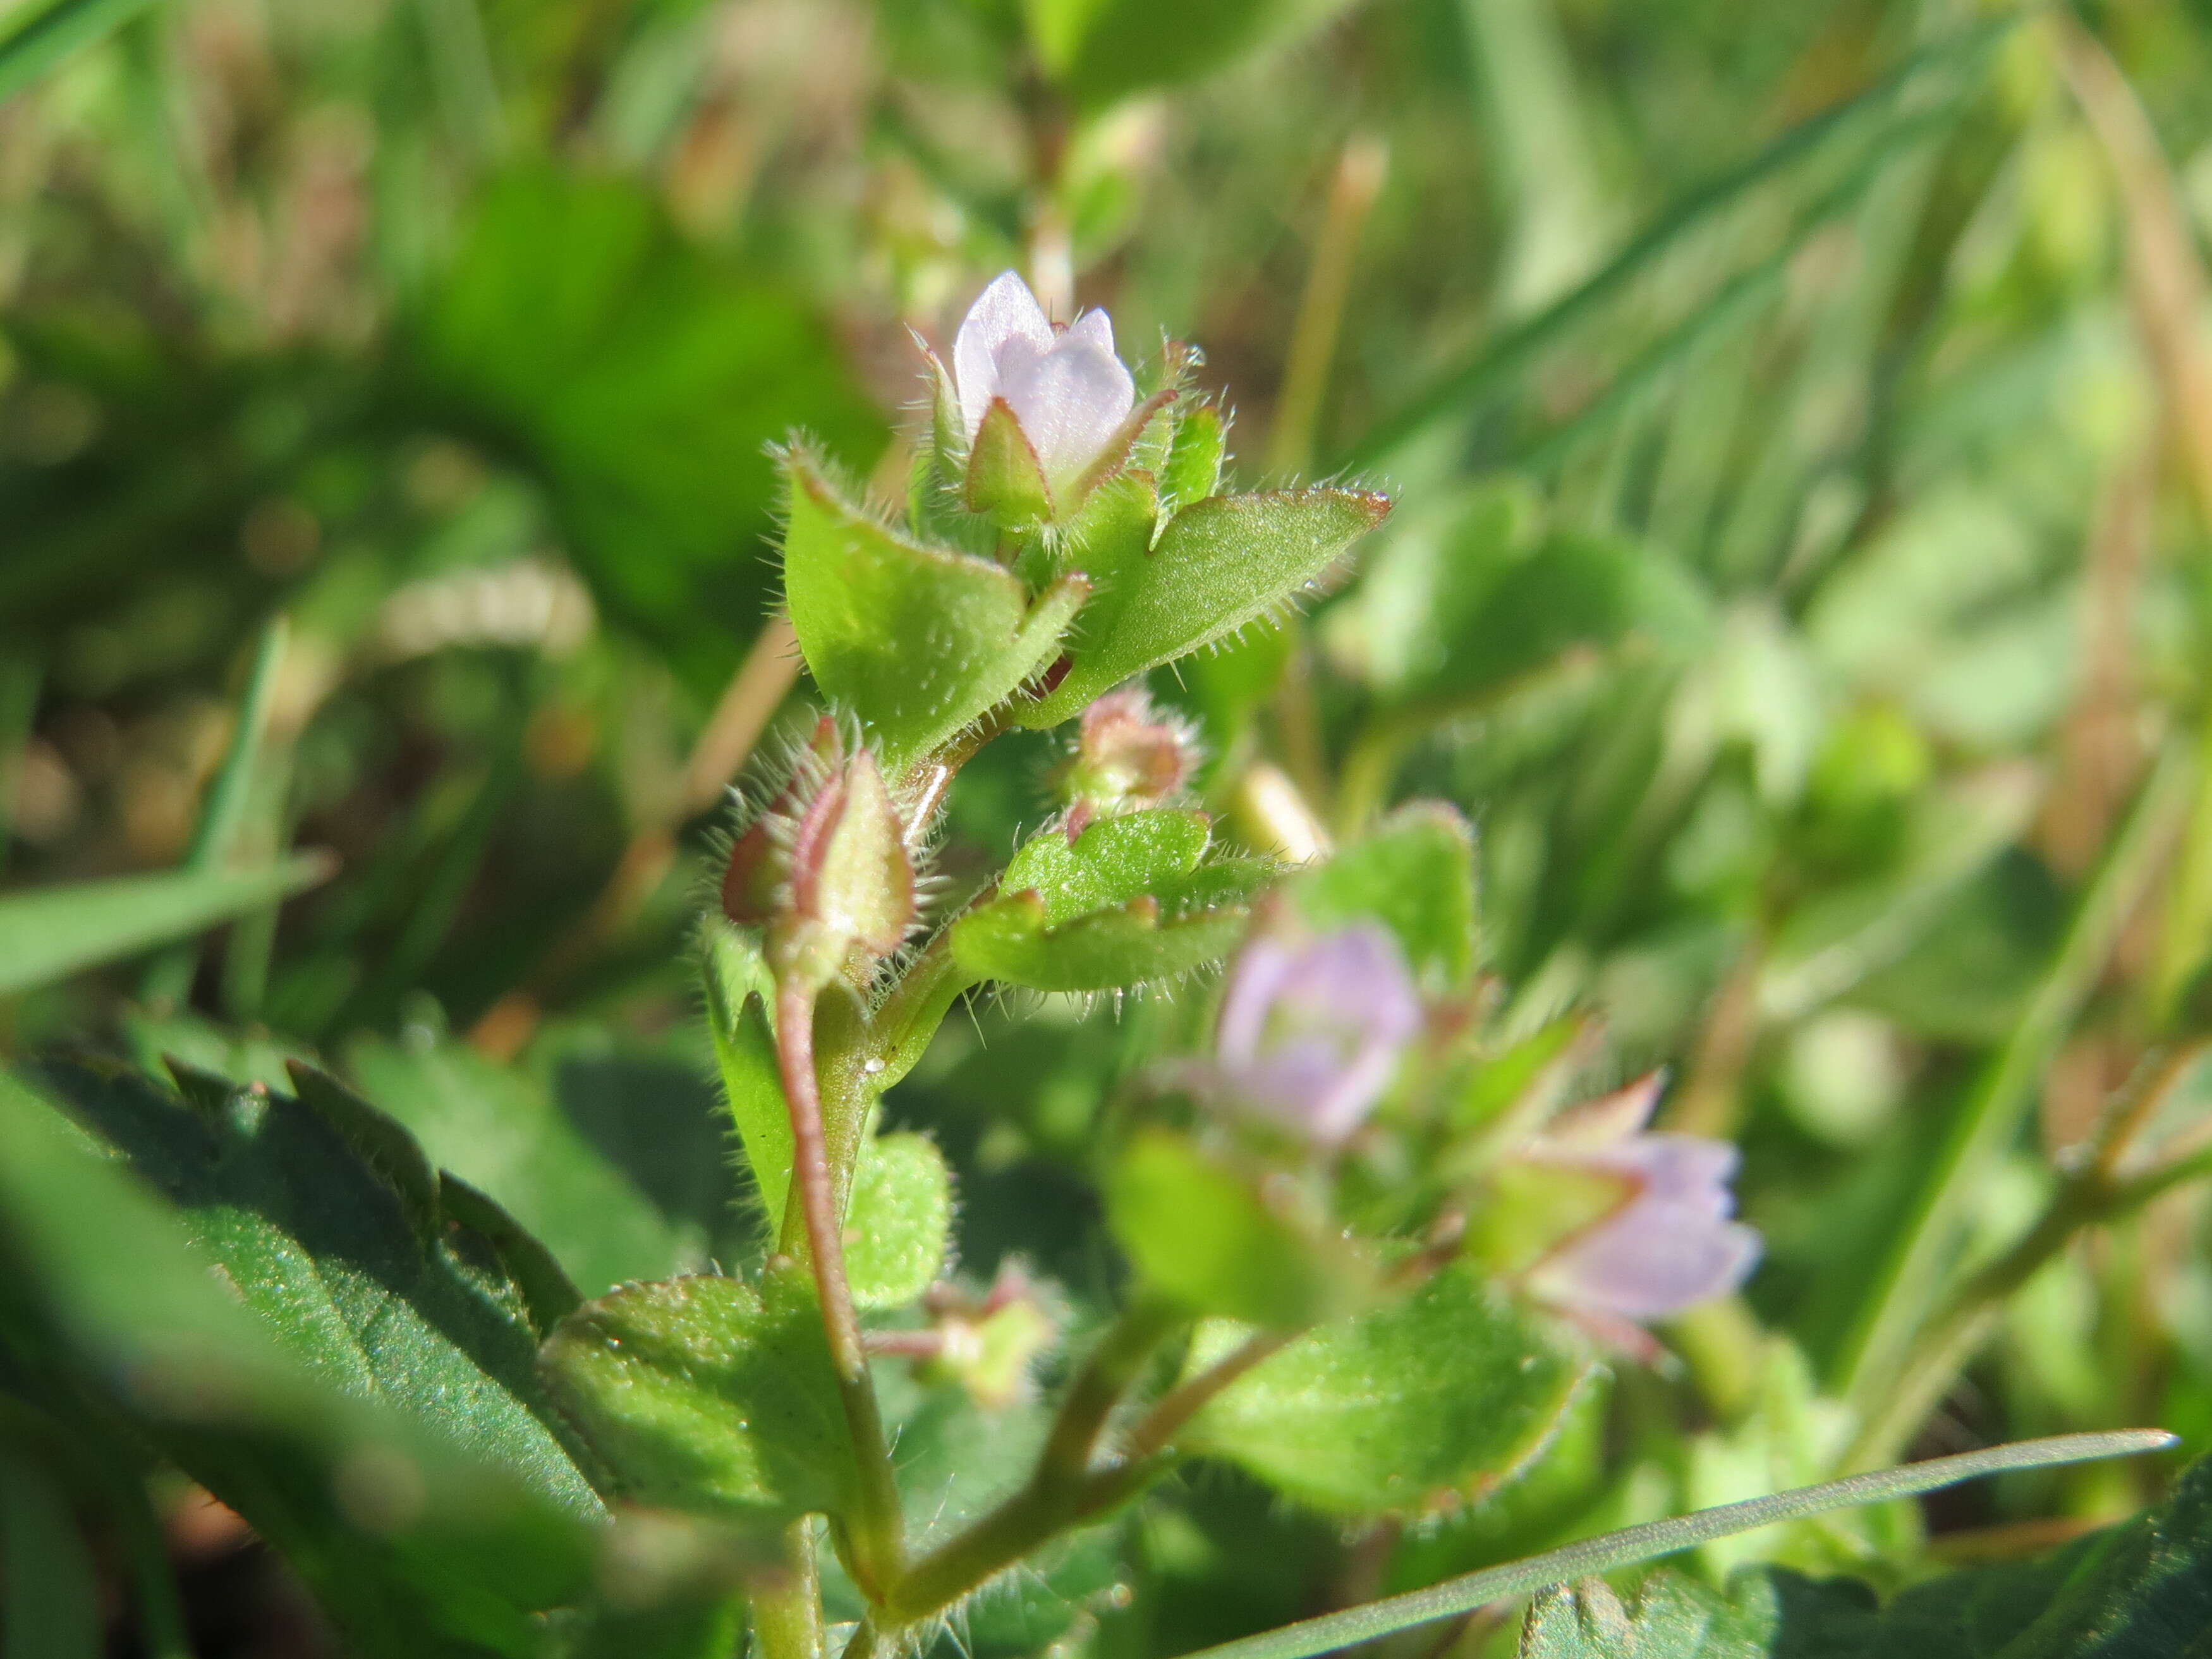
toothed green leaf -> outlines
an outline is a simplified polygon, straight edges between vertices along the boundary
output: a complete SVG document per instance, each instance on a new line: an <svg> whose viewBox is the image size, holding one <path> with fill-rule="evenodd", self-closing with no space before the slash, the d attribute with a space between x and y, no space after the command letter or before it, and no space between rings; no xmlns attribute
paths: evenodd
<svg viewBox="0 0 2212 1659"><path fill-rule="evenodd" d="M1000 883L1002 896L956 923L951 943L955 959L970 975L1050 990L1103 990L1178 975L1217 959L1232 947L1245 926L1244 903L1273 875L1273 866L1255 860L1201 862L1211 833L1202 814L1161 809L1102 820L1087 827L1072 847L1057 829L1035 837L1018 851Z"/></svg>

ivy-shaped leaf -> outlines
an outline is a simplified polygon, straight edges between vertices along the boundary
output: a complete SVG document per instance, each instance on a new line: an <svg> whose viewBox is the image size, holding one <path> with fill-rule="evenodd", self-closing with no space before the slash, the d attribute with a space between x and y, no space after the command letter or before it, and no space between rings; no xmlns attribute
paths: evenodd
<svg viewBox="0 0 2212 1659"><path fill-rule="evenodd" d="M510 1365L574 1293L498 1207L447 1179L434 1195L439 1226L426 1245L395 1194L312 1109L283 1095L244 1092L190 1068L186 1100L118 1067L49 1066L35 1075L68 1111L0 1073L0 1357L15 1389L85 1437L130 1436L156 1448L229 1504L301 1570L356 1651L381 1659L534 1659L543 1650L538 1610L573 1600L586 1589L601 1510L560 1438L514 1392ZM329 1212L294 1226L301 1207Z"/></svg>
<svg viewBox="0 0 2212 1659"><path fill-rule="evenodd" d="M611 1469L623 1494L645 1504L717 1517L765 1530L805 1513L841 1512L853 1487L854 1461L818 1305L799 1269L767 1273L757 1286L735 1278L704 1275L629 1287L579 1308L545 1343L543 1363L546 1380Z"/></svg>
<svg viewBox="0 0 2212 1659"><path fill-rule="evenodd" d="M599 1507L565 1425L537 1379L531 1302L492 1241L448 1215L439 1176L406 1130L325 1074L295 1066L300 1094L236 1089L218 1104L169 1096L137 1073L87 1064L53 1063L33 1073L76 1117L182 1211L194 1238L281 1344L329 1382L436 1430L460 1449L523 1477L550 1498L589 1514Z"/></svg>
<svg viewBox="0 0 2212 1659"><path fill-rule="evenodd" d="M1181 1444L1234 1461L1287 1495L1323 1510L1345 1514L1418 1514L1482 1496L1513 1478L1541 1451L1591 1364L1565 1348L1467 1263L1441 1270L1411 1295L1316 1329L1249 1370L1199 1414ZM1187 1365L1192 1372L1222 1358L1244 1339L1238 1326L1203 1326Z"/></svg>

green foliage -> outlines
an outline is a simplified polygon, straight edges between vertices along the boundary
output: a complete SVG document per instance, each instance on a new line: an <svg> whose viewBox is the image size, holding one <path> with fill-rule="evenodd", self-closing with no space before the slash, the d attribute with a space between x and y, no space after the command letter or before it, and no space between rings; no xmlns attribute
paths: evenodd
<svg viewBox="0 0 2212 1659"><path fill-rule="evenodd" d="M1414 1514L1482 1496L1512 1479L1539 1455L1590 1367L1463 1264L1439 1271L1413 1291L1354 1317L1324 1325L1259 1364L1206 1407L1185 1442L1191 1449L1231 1459L1299 1501L1341 1515ZM1218 1359L1241 1339L1233 1327L1204 1326L1186 1370Z"/></svg>
<svg viewBox="0 0 2212 1659"><path fill-rule="evenodd" d="M1169 520L1150 547L1129 546L1114 562L1085 569L1099 590L1079 617L1066 677L1021 716L1026 724L1039 726L1058 724L1123 680L1199 649L1289 604L1383 518L1389 502L1378 495L1330 488L1271 494L1210 497L1182 507Z"/></svg>
<svg viewBox="0 0 2212 1659"><path fill-rule="evenodd" d="M307 854L266 870L198 871L124 878L16 893L0 899L0 996L50 982L86 968L132 955L257 909L328 878L330 862L319 854Z"/></svg>
<svg viewBox="0 0 2212 1659"><path fill-rule="evenodd" d="M767 1273L757 1285L728 1277L696 1276L623 1289L577 1309L547 1340L542 1361L548 1385L610 1468L623 1494L639 1502L726 1520L763 1532L808 1512L841 1513L851 1499L854 1461L816 1302L802 1278L788 1267Z"/></svg>
<svg viewBox="0 0 2212 1659"><path fill-rule="evenodd" d="M2165 1659L2198 1653L2212 1621L2212 1466L2198 1464L2161 1510L2081 1540L2045 1559L2014 1561L1947 1575L1911 1587L1882 1607L1869 1587L1850 1580L1814 1581L1778 1568L1745 1569L1723 1592L1668 1570L1654 1574L1626 1604L1601 1581L1545 1593L1529 1610L1521 1651L1530 1659L1741 1659L1813 1652L1847 1659Z"/></svg>
<svg viewBox="0 0 2212 1659"><path fill-rule="evenodd" d="M1474 493L1451 518L1412 526L1387 543L1354 605L1331 618L1340 642L1361 659L1378 687L1395 701L1474 703L1495 696L1574 652L1607 650L1638 637L1678 648L1698 641L1709 626L1708 603L1696 584L1662 551L1620 538L1544 526L1525 486L1506 481Z"/></svg>
<svg viewBox="0 0 2212 1659"><path fill-rule="evenodd" d="M963 554L921 547L903 539L841 499L805 455L794 453L787 461L790 486L783 552L786 599L810 669L826 695L861 719L890 775L896 776L1013 693L1047 665L1085 591L1078 581L1058 583L1032 605L1018 580L1003 568Z"/></svg>
<svg viewBox="0 0 2212 1659"><path fill-rule="evenodd" d="M527 1073L492 1062L459 1042L417 1045L363 1038L347 1051L347 1071L368 1095L413 1134L430 1159L499 1200L529 1234L546 1243L576 1284L598 1291L630 1279L661 1277L678 1267L681 1246L673 1229L644 1194L585 1139L548 1091Z"/></svg>
<svg viewBox="0 0 2212 1659"><path fill-rule="evenodd" d="M1232 63L1274 41L1310 28L1346 5L1346 0L1221 0L1201 9L1182 9L1154 0L1024 0L1031 39L1047 66L1083 103L1099 106L1148 88L1194 79Z"/></svg>
<svg viewBox="0 0 2212 1659"><path fill-rule="evenodd" d="M705 923L702 947L708 1018L726 1109L732 1121L771 1237L779 1232L787 1202L793 1164L793 1143L787 1109L778 1070L769 1009L774 1000L774 983L756 939L715 917Z"/></svg>
<svg viewBox="0 0 2212 1659"><path fill-rule="evenodd" d="M1243 905L1273 873L1265 862L1236 859L1204 862L1212 832L1201 814L1162 808L1102 820L1087 826L1071 845L1063 831L1048 830L1019 848L1000 882L1002 896L963 916L952 927L954 958L967 974L1042 990L1092 991L1174 977L1221 957L1241 934L1246 921Z"/></svg>
<svg viewBox="0 0 2212 1659"><path fill-rule="evenodd" d="M589 1512L597 1506L559 1417L536 1382L532 1360L538 1335L520 1288L488 1239L450 1224L436 1173L407 1131L324 1074L300 1069L298 1096L229 1088L216 1079L189 1078L185 1097L165 1097L145 1079L117 1069L56 1064L36 1073L80 1122L184 1212L198 1245L289 1351L334 1386L384 1402L489 1463L514 1471L554 1503Z"/></svg>
<svg viewBox="0 0 2212 1659"><path fill-rule="evenodd" d="M845 1222L846 1266L854 1302L866 1309L896 1308L915 1301L935 1281L945 1263L953 1208L951 1176L936 1144L923 1134L896 1133L872 1137L857 1165Z"/></svg>
<svg viewBox="0 0 2212 1659"><path fill-rule="evenodd" d="M1106 1181L1109 1223L1143 1285L1195 1312L1278 1330L1294 1330L1347 1314L1373 1297L1373 1266L1313 1217L1299 1212L1280 1191L1204 1153L1185 1139L1163 1128L1142 1130L1118 1155Z"/></svg>
<svg viewBox="0 0 2212 1659"><path fill-rule="evenodd" d="M1472 831L1455 811L1437 804L1416 804L1401 810L1369 835L1338 852L1324 866L1299 878L1294 889L1300 910L1316 928L1330 930L1365 916L1380 919L1395 933L1415 975L1437 990L1463 987L1474 969L1477 942L1476 875Z"/></svg>
<svg viewBox="0 0 2212 1659"><path fill-rule="evenodd" d="M1042 901L1026 893L1009 896L964 918L956 926L954 951L963 968L979 979L994 979L1042 991L1095 992L1179 976L1224 957L1244 932L1247 917L1238 909L1206 910L1180 917L1163 917L1157 901L1146 895L1120 908L1091 912L1060 928L1048 927Z"/></svg>
<svg viewBox="0 0 2212 1659"><path fill-rule="evenodd" d="M102 1651L101 1620L93 1561L70 1516L64 1495L42 1470L15 1456L0 1455L0 1567L10 1589L4 1612L0 1612L0 1650L65 1659L94 1659Z"/></svg>
<svg viewBox="0 0 2212 1659"><path fill-rule="evenodd" d="M759 550L776 492L766 446L801 428L845 453L864 457L881 441L882 421L843 368L820 318L787 284L690 247L674 234L647 191L616 177L578 178L535 167L505 175L485 186L449 264L413 310L413 369L437 413L506 447L544 477L573 548L602 602L710 672L724 672L755 623L769 571Z"/></svg>
<svg viewBox="0 0 2212 1659"><path fill-rule="evenodd" d="M12 97L64 58L125 24L153 0L52 0L51 3L24 9L13 26L0 39L0 101Z"/></svg>
<svg viewBox="0 0 2212 1659"><path fill-rule="evenodd" d="M194 1085L200 1104L175 1101L126 1073L77 1069L46 1074L72 1107L67 1120L5 1073L0 1080L0 1190L14 1288L0 1304L0 1342L13 1383L81 1432L112 1437L120 1421L161 1449L295 1560L340 1624L367 1654L527 1658L538 1650L531 1612L576 1595L582 1585L597 1500L555 1431L525 1402L542 1398L529 1374L537 1335L501 1262L482 1236L453 1221L426 1248L405 1223L394 1193L299 1102ZM121 1147L172 1205L94 1148L89 1132L110 1124L127 1138ZM283 1231L288 1212L305 1222L297 1235Z"/></svg>

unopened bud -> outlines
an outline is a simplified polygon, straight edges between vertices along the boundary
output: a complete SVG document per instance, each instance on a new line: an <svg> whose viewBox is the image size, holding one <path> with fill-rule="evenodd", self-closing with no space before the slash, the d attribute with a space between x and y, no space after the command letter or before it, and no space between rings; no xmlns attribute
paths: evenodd
<svg viewBox="0 0 2212 1659"><path fill-rule="evenodd" d="M1189 726L1176 717L1155 712L1143 690L1132 686L1107 695L1091 705L1082 717L1077 751L1060 775L1060 785L1069 806L1069 833L1072 838L1093 817L1158 805L1187 784L1197 763L1197 745Z"/></svg>
<svg viewBox="0 0 2212 1659"><path fill-rule="evenodd" d="M840 971L855 952L878 959L896 950L915 915L915 882L901 819L872 753L864 748L847 757L834 723L824 719L775 803L737 840L722 886L722 907L733 921L768 929L769 960L778 973L822 984Z"/></svg>
<svg viewBox="0 0 2212 1659"><path fill-rule="evenodd" d="M988 1295L980 1301L945 1286L933 1291L930 1302L934 1343L920 1370L926 1380L958 1383L984 1409L1002 1409L1024 1399L1031 1389L1030 1366L1057 1337L1056 1324L1026 1275L1011 1264L1002 1268Z"/></svg>

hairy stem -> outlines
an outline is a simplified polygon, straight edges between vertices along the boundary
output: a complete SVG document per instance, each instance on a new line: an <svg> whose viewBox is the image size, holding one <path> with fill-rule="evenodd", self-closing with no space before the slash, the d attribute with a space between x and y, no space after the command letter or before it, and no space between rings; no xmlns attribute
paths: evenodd
<svg viewBox="0 0 2212 1659"><path fill-rule="evenodd" d="M778 1062L793 1135L793 1182L803 1222L806 1262L818 1292L827 1340L859 1470L859 1488L846 1536L852 1547L854 1575L872 1596L897 1577L903 1556L902 1528L896 1484L845 1268L841 1209L824 1129L812 1042L816 990L788 977L779 986L776 1036Z"/></svg>
<svg viewBox="0 0 2212 1659"><path fill-rule="evenodd" d="M763 1659L825 1659L823 1626L811 1518L804 1517L791 1523L781 1536L781 1568L771 1579L748 1587L755 1649Z"/></svg>
<svg viewBox="0 0 2212 1659"><path fill-rule="evenodd" d="M1067 1387L1035 1470L1025 1485L963 1533L915 1564L885 1600L886 1611L906 1622L930 1617L1030 1553L1054 1534L1122 1500L1152 1473L1148 1466L1128 1462L1094 1474L1090 1462L1114 1411L1139 1380L1158 1345L1186 1322L1186 1316L1167 1304L1140 1297L1122 1311Z"/></svg>
<svg viewBox="0 0 2212 1659"><path fill-rule="evenodd" d="M1182 1382L1158 1401L1132 1430L1128 1447L1131 1461L1143 1461L1164 1450L1203 1407L1230 1385L1297 1339L1301 1330L1260 1331L1202 1373Z"/></svg>

